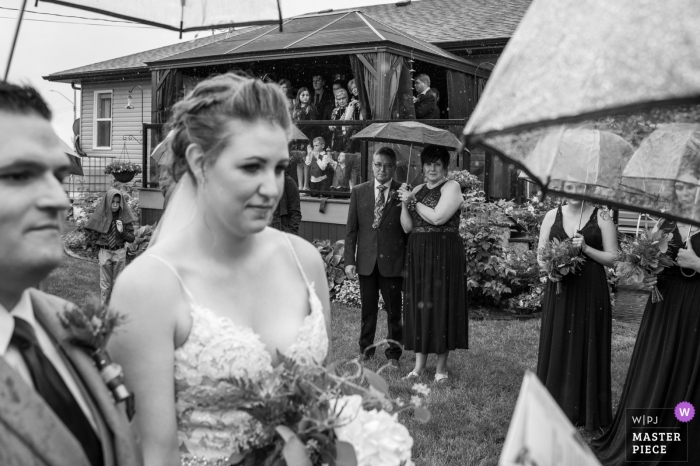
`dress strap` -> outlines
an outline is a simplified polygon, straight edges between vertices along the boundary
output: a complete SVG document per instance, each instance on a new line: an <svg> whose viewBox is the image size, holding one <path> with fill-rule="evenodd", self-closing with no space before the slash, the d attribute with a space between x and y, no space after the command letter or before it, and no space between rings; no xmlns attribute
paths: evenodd
<svg viewBox="0 0 700 466"><path fill-rule="evenodd" d="M189 300L191 305L197 306L195 299L192 294L189 290L185 284L183 280L173 265L172 265L167 261L161 257L157 255L150 253L152 254L144 254L144 257L151 257L157 259L170 269L175 276L179 282L185 294Z"/></svg>
<svg viewBox="0 0 700 466"><path fill-rule="evenodd" d="M312 286L307 277L300 262L297 254L289 238L288 234L285 233L284 236L289 246L298 268L308 288L311 290Z"/></svg>

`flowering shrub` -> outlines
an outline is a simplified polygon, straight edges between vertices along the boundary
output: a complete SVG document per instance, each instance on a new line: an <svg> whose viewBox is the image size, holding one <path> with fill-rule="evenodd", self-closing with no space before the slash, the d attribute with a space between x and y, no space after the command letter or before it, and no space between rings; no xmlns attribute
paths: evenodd
<svg viewBox="0 0 700 466"><path fill-rule="evenodd" d="M347 277L344 270L344 240L339 240L331 246L330 240L319 240L315 239L312 244L317 248L323 259L329 288L330 299L333 300L336 294L340 289Z"/></svg>
<svg viewBox="0 0 700 466"><path fill-rule="evenodd" d="M447 180L452 180L457 181L460 187L463 192L469 192L478 191L482 189L482 185L477 176L473 175L467 170L460 171L452 171L448 172L447 176Z"/></svg>
<svg viewBox="0 0 700 466"><path fill-rule="evenodd" d="M120 173L132 172L135 173L141 173L142 170L140 165L130 162L116 161L109 164L105 167L105 174Z"/></svg>

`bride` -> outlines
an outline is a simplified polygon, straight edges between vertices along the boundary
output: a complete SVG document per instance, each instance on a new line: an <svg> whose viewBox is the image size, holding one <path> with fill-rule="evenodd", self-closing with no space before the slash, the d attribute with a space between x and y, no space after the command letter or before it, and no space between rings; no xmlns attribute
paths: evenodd
<svg viewBox="0 0 700 466"><path fill-rule="evenodd" d="M227 73L202 82L182 101L173 107L173 176L178 182L153 246L120 275L110 304L129 318L113 337L109 348L114 358L123 366L127 384L135 392L136 410L135 423L141 437L146 466L182 464L213 465L224 464L228 455L255 447L262 427L246 413L226 409L226 399L230 394L229 378L258 379L279 363L278 352L299 361L323 361L329 355L330 307L324 267L316 248L302 239L266 227L282 194L291 126L286 97L277 86Z"/></svg>

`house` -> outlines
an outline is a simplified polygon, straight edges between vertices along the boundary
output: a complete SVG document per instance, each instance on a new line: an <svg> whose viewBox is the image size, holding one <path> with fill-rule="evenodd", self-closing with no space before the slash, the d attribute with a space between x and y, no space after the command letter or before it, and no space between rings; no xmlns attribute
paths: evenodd
<svg viewBox="0 0 700 466"><path fill-rule="evenodd" d="M81 85L81 121L79 138L88 184L102 191L109 180L103 175L104 164L120 159L140 163L147 159L147 154L162 137L160 127L167 120L169 108L200 80L215 72L224 72L234 67L293 75L304 82L310 81L313 66L344 73L348 76L362 76L366 90L363 94L374 119L410 118L412 69L430 74L442 96L442 118L451 119L455 127L462 126L475 104L491 69L530 4L530 0L420 0L309 14L285 20L284 30L269 26L252 27L219 34L47 75L46 80ZM493 197L510 197L512 173L508 166L477 152L467 163L471 171L481 174ZM330 201L325 218L333 217L338 227L329 237L341 235L343 210ZM314 200L307 202L305 220L319 209ZM399 85L393 87L388 76L393 73ZM152 193L142 192L142 207ZM142 124L150 125L146 134L141 134Z"/></svg>

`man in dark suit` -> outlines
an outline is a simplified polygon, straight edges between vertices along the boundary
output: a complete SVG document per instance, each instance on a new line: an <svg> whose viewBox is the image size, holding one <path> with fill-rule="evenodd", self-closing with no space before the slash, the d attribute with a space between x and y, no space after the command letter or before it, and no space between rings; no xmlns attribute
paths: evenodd
<svg viewBox="0 0 700 466"><path fill-rule="evenodd" d="M86 350L70 342L69 333L61 324L58 314L73 304L32 288L61 263L63 253L59 226L70 203L60 183L68 175L69 163L50 124L51 113L35 89L0 82L0 190L0 329L0 465L90 466L140 466L142 460L125 414L116 403Z"/></svg>
<svg viewBox="0 0 700 466"><path fill-rule="evenodd" d="M335 97L330 90L325 89L325 80L321 75L317 75L312 78L314 93L311 98L311 103L313 103L317 112L317 120L331 120L331 114L335 106Z"/></svg>
<svg viewBox="0 0 700 466"><path fill-rule="evenodd" d="M346 274L352 279L359 275L360 290L362 309L361 335L359 341L360 351L368 358L373 356L375 348L369 348L374 342L377 321L379 292L383 297L387 313L388 329L387 338L398 341L402 340L402 279L405 257L407 237L400 223L401 207L400 201L392 195L402 184L392 179L396 168L396 154L391 148L381 147L373 156L373 169L374 179L356 186L352 190L346 230L345 253ZM384 353L394 368L399 368L399 359L402 351L399 345L390 344Z"/></svg>
<svg viewBox="0 0 700 466"><path fill-rule="evenodd" d="M282 231L293 234L298 235L302 217L300 207L300 194L296 183L285 171L284 180L283 194L273 214L270 226Z"/></svg>
<svg viewBox="0 0 700 466"><path fill-rule="evenodd" d="M428 75L424 74L421 74L416 77L414 86L418 95L414 98L414 102L416 117L418 119L440 119L440 114L435 95L430 90L430 79Z"/></svg>

